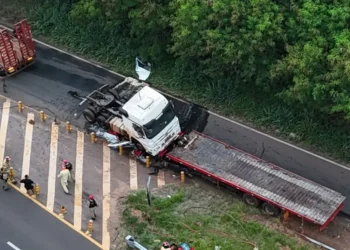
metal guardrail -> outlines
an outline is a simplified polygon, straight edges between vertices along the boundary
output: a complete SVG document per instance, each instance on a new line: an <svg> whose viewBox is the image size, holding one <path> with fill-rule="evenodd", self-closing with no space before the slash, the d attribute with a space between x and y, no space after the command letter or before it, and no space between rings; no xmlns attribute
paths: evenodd
<svg viewBox="0 0 350 250"><path fill-rule="evenodd" d="M146 248L139 243L135 241L134 237L130 235L129 235L125 238L128 246L134 249L145 250L147 250L147 248Z"/></svg>

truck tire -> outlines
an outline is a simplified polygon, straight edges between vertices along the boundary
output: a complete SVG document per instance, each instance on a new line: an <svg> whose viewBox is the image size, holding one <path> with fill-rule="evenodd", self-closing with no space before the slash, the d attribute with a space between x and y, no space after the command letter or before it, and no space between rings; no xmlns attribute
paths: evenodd
<svg viewBox="0 0 350 250"><path fill-rule="evenodd" d="M262 205L263 210L266 214L271 216L274 217L278 216L280 214L281 210L275 206L266 202Z"/></svg>
<svg viewBox="0 0 350 250"><path fill-rule="evenodd" d="M107 118L103 115L99 115L96 120L98 124L101 128L106 130L109 129L109 126L107 122Z"/></svg>
<svg viewBox="0 0 350 250"><path fill-rule="evenodd" d="M94 124L96 121L96 114L92 109L88 108L86 108L85 110L84 108L83 115L84 117L86 121L87 121L92 124Z"/></svg>
<svg viewBox="0 0 350 250"><path fill-rule="evenodd" d="M243 197L243 201L247 204L254 207L258 207L260 204L260 200L257 198L253 196L248 194L244 194Z"/></svg>

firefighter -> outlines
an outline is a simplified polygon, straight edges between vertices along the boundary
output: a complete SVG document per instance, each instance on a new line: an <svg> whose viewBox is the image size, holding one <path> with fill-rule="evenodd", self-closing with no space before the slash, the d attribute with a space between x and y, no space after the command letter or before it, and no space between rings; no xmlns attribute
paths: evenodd
<svg viewBox="0 0 350 250"><path fill-rule="evenodd" d="M75 178L74 178L72 173L73 167L73 165L66 159L64 159L63 162L63 166L67 169L68 169L71 175L71 180L72 178L73 182L75 182Z"/></svg>
<svg viewBox="0 0 350 250"><path fill-rule="evenodd" d="M62 169L57 177L61 179L61 184L63 189L66 194L69 194L68 185L68 180L69 182L71 178L70 171L63 166Z"/></svg>
<svg viewBox="0 0 350 250"><path fill-rule="evenodd" d="M88 203L89 207L89 210L91 215L91 219L94 220L96 219L96 215L95 210L97 206L98 208L98 205L95 200L93 195L89 195L89 200L88 198L89 205Z"/></svg>

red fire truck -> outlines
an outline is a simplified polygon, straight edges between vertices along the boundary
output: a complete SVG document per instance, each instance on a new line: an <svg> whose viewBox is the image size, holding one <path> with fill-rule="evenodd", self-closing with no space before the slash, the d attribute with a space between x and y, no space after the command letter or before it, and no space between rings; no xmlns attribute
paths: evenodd
<svg viewBox="0 0 350 250"><path fill-rule="evenodd" d="M0 28L0 79L15 74L29 66L35 61L35 45L32 36L29 24L26 20L22 20L14 25L14 28L12 33L5 29Z"/></svg>

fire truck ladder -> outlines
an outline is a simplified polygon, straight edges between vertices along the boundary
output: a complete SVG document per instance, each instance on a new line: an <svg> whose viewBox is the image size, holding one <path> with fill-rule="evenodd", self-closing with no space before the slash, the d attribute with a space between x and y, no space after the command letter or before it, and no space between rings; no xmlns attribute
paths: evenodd
<svg viewBox="0 0 350 250"><path fill-rule="evenodd" d="M5 70L9 73L11 73L16 70L17 62L16 56L12 46L11 37L7 30L1 30L0 33L0 53L2 60L3 61Z"/></svg>
<svg viewBox="0 0 350 250"><path fill-rule="evenodd" d="M22 20L22 21L15 24L15 32L16 36L19 41L22 54L26 62L27 62L28 59L32 59L32 58L34 55L34 51L32 37L29 27L29 25L26 20Z"/></svg>

